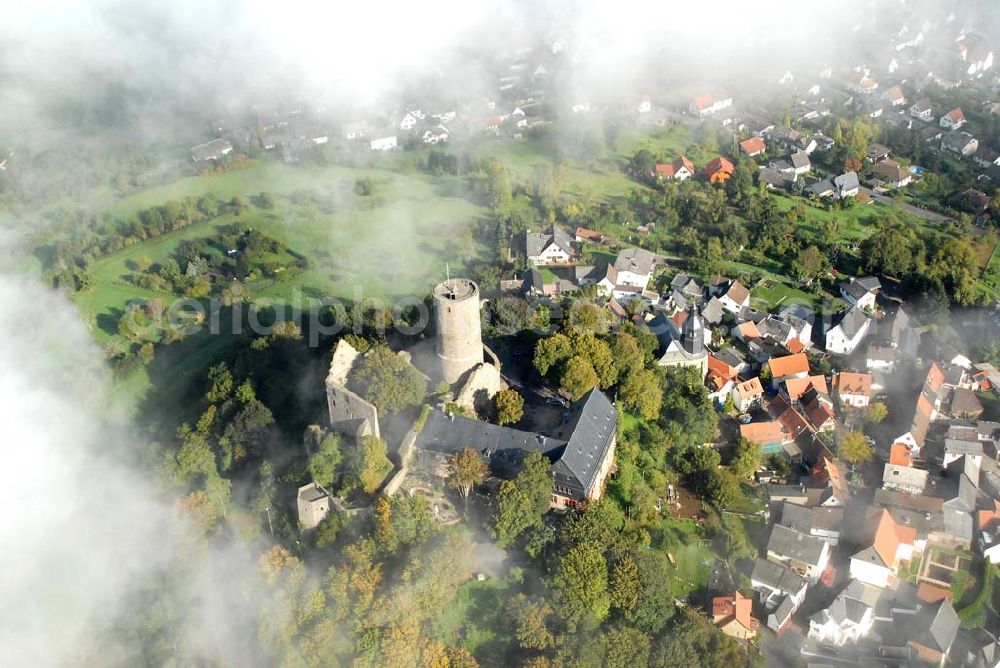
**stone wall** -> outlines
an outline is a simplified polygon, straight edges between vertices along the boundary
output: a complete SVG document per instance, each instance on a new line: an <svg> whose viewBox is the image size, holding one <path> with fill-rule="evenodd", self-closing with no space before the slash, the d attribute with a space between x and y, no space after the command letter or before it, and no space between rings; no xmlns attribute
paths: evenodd
<svg viewBox="0 0 1000 668"><path fill-rule="evenodd" d="M347 342L341 339L335 349L326 383L326 389L330 422L332 428L341 434L357 439L366 435L380 436L378 420L378 412L375 406L347 388L348 378L360 353Z"/></svg>

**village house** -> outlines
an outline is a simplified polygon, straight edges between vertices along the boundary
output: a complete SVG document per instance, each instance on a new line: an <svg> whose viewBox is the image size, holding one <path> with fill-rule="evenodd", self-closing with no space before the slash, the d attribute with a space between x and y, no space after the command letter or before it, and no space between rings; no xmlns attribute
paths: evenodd
<svg viewBox="0 0 1000 668"><path fill-rule="evenodd" d="M694 115L700 118L705 118L732 106L733 102L732 98L725 94L714 94L716 95L709 94L698 96L691 103L688 110Z"/></svg>
<svg viewBox="0 0 1000 668"><path fill-rule="evenodd" d="M578 227L575 231L575 241L578 243L593 243L602 244L605 238L603 234L595 230L587 229L589 228Z"/></svg>
<svg viewBox="0 0 1000 668"><path fill-rule="evenodd" d="M869 585L882 588L891 586L895 578L900 562L909 561L913 558L915 531L912 527L898 526L886 509L872 508L868 515L868 524L874 526L874 531L865 548L850 558L850 573L852 578Z"/></svg>
<svg viewBox="0 0 1000 668"><path fill-rule="evenodd" d="M733 387L731 395L733 399L734 406L739 412L744 413L748 411L752 408L759 405L764 393L764 391L759 378L755 377L746 381L738 383Z"/></svg>
<svg viewBox="0 0 1000 668"><path fill-rule="evenodd" d="M841 535L841 529L844 519L844 508L837 507L814 506L810 507L785 501L777 508L778 516L776 522L781 525L821 539L827 542L832 546L837 546Z"/></svg>
<svg viewBox="0 0 1000 668"><path fill-rule="evenodd" d="M709 162L706 166L705 171L709 182L714 184L726 182L732 175L735 169L732 163L724 157L718 156Z"/></svg>
<svg viewBox="0 0 1000 668"><path fill-rule="evenodd" d="M908 431L894 439L894 443L901 443L907 446L915 456L919 456L922 449L931 424L938 414L941 405L944 392L944 375L936 363L932 363L926 375L925 380L917 396L911 425Z"/></svg>
<svg viewBox="0 0 1000 668"><path fill-rule="evenodd" d="M766 554L768 559L788 566L791 570L807 579L811 585L821 577L829 562L831 551L830 544L819 538L790 529L779 524L774 524L766 548Z"/></svg>
<svg viewBox="0 0 1000 668"><path fill-rule="evenodd" d="M752 599L745 596L737 590L732 596L714 597L712 603L712 623L725 634L743 641L748 640L756 636L759 624L757 620L752 617Z"/></svg>
<svg viewBox="0 0 1000 668"><path fill-rule="evenodd" d="M845 355L849 355L853 353L867 334L871 319L856 305L843 313L838 322L826 332L825 339L827 352Z"/></svg>
<svg viewBox="0 0 1000 668"><path fill-rule="evenodd" d="M906 105L907 100L903 91L899 85L894 85L885 92L885 100L893 107L898 107Z"/></svg>
<svg viewBox="0 0 1000 668"><path fill-rule="evenodd" d="M865 276L861 278L854 278L840 283L840 295L849 304L870 311L875 310L875 298L878 294L878 291L882 289L882 283L876 278L872 276Z"/></svg>
<svg viewBox="0 0 1000 668"><path fill-rule="evenodd" d="M909 185L912 181L912 177L911 173L897 162L893 160L887 159L875 164L873 170L884 182L897 188L901 188Z"/></svg>
<svg viewBox="0 0 1000 668"><path fill-rule="evenodd" d="M961 108L955 108L939 118L939 123L940 127L950 130L957 130L966 124L966 118Z"/></svg>
<svg viewBox="0 0 1000 668"><path fill-rule="evenodd" d="M233 152L233 145L228 140L222 139L214 139L208 142L195 146L190 149L190 154L192 162L216 161Z"/></svg>
<svg viewBox="0 0 1000 668"><path fill-rule="evenodd" d="M759 136L755 136L740 142L740 148L743 154L749 157L754 157L765 153L767 149L766 145L763 139Z"/></svg>
<svg viewBox="0 0 1000 668"><path fill-rule="evenodd" d="M655 269L657 258L655 254L647 250L636 247L628 247L619 252L614 263L608 265L605 275L597 284L605 293L619 301L625 301L638 297L642 297L648 300L658 300L658 294L647 294L647 289Z"/></svg>
<svg viewBox="0 0 1000 668"><path fill-rule="evenodd" d="M397 138L395 134L378 134L369 141L369 149L372 151L387 151L397 148Z"/></svg>
<svg viewBox="0 0 1000 668"><path fill-rule="evenodd" d="M738 378L738 371L714 355L709 353L707 363L708 368L705 380L709 394L709 398L715 403L721 406L730 394Z"/></svg>
<svg viewBox="0 0 1000 668"><path fill-rule="evenodd" d="M964 157L969 157L976 153L979 145L979 141L969 133L952 130L944 134L941 140L941 150L956 153Z"/></svg>
<svg viewBox="0 0 1000 668"><path fill-rule="evenodd" d="M684 181L695 175L695 169L693 164L686 156L680 156L672 164L656 164L654 172L655 178L660 181L667 181L671 180Z"/></svg>
<svg viewBox="0 0 1000 668"><path fill-rule="evenodd" d="M767 362L767 366L770 371L772 380L772 386L777 389L782 382L790 378L805 378L809 373L809 364L807 356L803 353L798 353L781 357L773 357Z"/></svg>
<svg viewBox="0 0 1000 668"><path fill-rule="evenodd" d="M821 643L841 647L849 643L854 644L869 634L875 621L874 610L871 604L865 602L866 596L861 582L853 580L838 595L828 607L817 612L809 618L808 637Z"/></svg>
<svg viewBox="0 0 1000 668"><path fill-rule="evenodd" d="M922 98L916 102L910 107L909 112L912 117L928 123L933 120L933 109L930 101L926 98Z"/></svg>
<svg viewBox="0 0 1000 668"><path fill-rule="evenodd" d="M781 453L784 445L793 439L788 438L782 424L778 420L740 424L740 437L748 442L760 444L761 452L766 455Z"/></svg>
<svg viewBox="0 0 1000 668"><path fill-rule="evenodd" d="M723 309L728 312L735 315L740 313L743 309L749 306L750 300L750 291L737 280L733 280L726 287L724 291L720 294L718 298Z"/></svg>
<svg viewBox="0 0 1000 668"><path fill-rule="evenodd" d="M864 408L868 406L871 398L872 375L865 373L840 372L834 375L832 381L834 395L841 405L854 408Z"/></svg>
<svg viewBox="0 0 1000 668"><path fill-rule="evenodd" d="M928 477L928 471L916 468L909 464L900 464L892 458L884 465L882 481L883 489L913 494L922 494L926 489ZM893 444L892 448L906 448L901 444Z"/></svg>
<svg viewBox="0 0 1000 668"><path fill-rule="evenodd" d="M807 589L807 580L784 565L760 558L756 558L750 578L751 586L758 595L760 601L767 611L773 611L783 599L790 598L797 608L804 599Z"/></svg>
<svg viewBox="0 0 1000 668"><path fill-rule="evenodd" d="M576 251L568 235L564 231L553 225L548 233L538 233L529 231L525 233L525 248L528 261L534 266L569 264L576 258Z"/></svg>
<svg viewBox="0 0 1000 668"><path fill-rule="evenodd" d="M866 150L866 160L874 164L886 160L890 157L891 152L889 148L883 145L876 143L871 143Z"/></svg>

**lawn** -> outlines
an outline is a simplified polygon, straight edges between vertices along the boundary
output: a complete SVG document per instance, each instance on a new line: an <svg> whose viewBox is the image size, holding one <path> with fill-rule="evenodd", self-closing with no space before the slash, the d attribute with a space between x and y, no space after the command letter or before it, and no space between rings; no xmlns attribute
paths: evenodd
<svg viewBox="0 0 1000 668"><path fill-rule="evenodd" d="M309 269L282 277L260 280L248 286L252 298L288 299L296 288L306 297L321 297L390 299L410 294L422 297L431 285L446 274L447 266L460 273L464 251L481 252L482 248L460 249L459 232L483 214L483 210L463 198L438 193L435 183L423 177L368 170L347 170L339 167L323 170L263 167L185 180L121 200L110 209L116 217L126 217L143 208L192 195L209 194L224 200L238 193L249 197L264 188L289 196L279 196L277 208L268 210L252 206L241 215L229 214L152 239L96 261L92 268L94 287L75 298L94 330L95 339L104 342L114 337L116 316L130 300L154 297L173 298L171 293L158 293L138 288L127 280L139 257L160 263L172 254L182 240L216 236L221 226L242 222L265 232L309 259ZM374 199L344 197L345 204L340 206L337 183L346 177L352 185L355 176L368 175L376 182ZM315 200L329 196L334 198L332 213L323 212ZM298 195L306 187L314 188L311 198Z"/></svg>
<svg viewBox="0 0 1000 668"><path fill-rule="evenodd" d="M672 595L676 598L682 598L708 585L711 564L717 559L717 555L698 537L695 524L690 521L675 519L664 519L659 526L659 538L656 547L675 558L676 567L671 569L670 587Z"/></svg>

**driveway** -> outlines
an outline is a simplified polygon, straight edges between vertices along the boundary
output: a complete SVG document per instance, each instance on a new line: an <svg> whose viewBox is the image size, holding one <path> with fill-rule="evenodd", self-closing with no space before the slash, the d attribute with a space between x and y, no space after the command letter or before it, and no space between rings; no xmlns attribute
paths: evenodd
<svg viewBox="0 0 1000 668"><path fill-rule="evenodd" d="M867 187L861 187L860 190L868 194L876 202L892 207L898 208L908 213L930 222L939 223L954 223L953 219L930 210L920 208L893 197L878 193Z"/></svg>

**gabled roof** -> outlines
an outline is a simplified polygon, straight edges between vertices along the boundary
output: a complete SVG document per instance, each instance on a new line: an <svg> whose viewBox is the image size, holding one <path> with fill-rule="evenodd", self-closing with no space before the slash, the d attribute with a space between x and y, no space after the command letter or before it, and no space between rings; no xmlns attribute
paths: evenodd
<svg viewBox="0 0 1000 668"><path fill-rule="evenodd" d="M833 178L833 184L838 188L845 191L859 188L860 184L857 173L853 171L849 171Z"/></svg>
<svg viewBox="0 0 1000 668"><path fill-rule="evenodd" d="M797 374L809 372L809 364L807 356L803 353L799 353L782 357L772 358L767 362L772 374L772 378L777 379Z"/></svg>
<svg viewBox="0 0 1000 668"><path fill-rule="evenodd" d="M755 136L741 142L740 141L740 146L743 151L749 155L751 155L766 151L766 144L760 137Z"/></svg>
<svg viewBox="0 0 1000 668"><path fill-rule="evenodd" d="M743 397L755 397L762 396L764 391L759 378L755 377L737 384L736 389Z"/></svg>
<svg viewBox="0 0 1000 668"><path fill-rule="evenodd" d="M748 630L755 630L759 624L752 616L752 599L744 596L737 590L732 597L713 597L713 617L717 626L722 626L734 620Z"/></svg>
<svg viewBox="0 0 1000 668"><path fill-rule="evenodd" d="M734 280L729 286L724 295L737 304L743 304L749 297L749 290L737 280Z"/></svg>
<svg viewBox="0 0 1000 668"><path fill-rule="evenodd" d="M763 445L775 443L782 443L785 439L785 432L780 422L776 421L767 421L740 425L740 432L741 438L751 442Z"/></svg>
<svg viewBox="0 0 1000 668"><path fill-rule="evenodd" d="M962 122L966 121L964 113L961 108L955 108L944 115L953 125Z"/></svg>
<svg viewBox="0 0 1000 668"><path fill-rule="evenodd" d="M890 454L888 463L897 466L912 467L913 463L913 458L910 450L904 443L893 443L890 448Z"/></svg>
<svg viewBox="0 0 1000 668"><path fill-rule="evenodd" d="M865 373L841 372L833 376L833 387L836 392L841 395L845 394L860 395L870 397L871 393L872 378L871 374Z"/></svg>
<svg viewBox="0 0 1000 668"><path fill-rule="evenodd" d="M763 559L758 557L755 561L751 576L751 580L786 594L798 594L806 584L804 579L785 565Z"/></svg>
<svg viewBox="0 0 1000 668"><path fill-rule="evenodd" d="M854 305L848 310L843 313L837 325L848 339L852 339L868 324L868 316L858 306Z"/></svg>
<svg viewBox="0 0 1000 668"><path fill-rule="evenodd" d="M877 522L874 534L868 546L860 552L852 556L852 559L872 562L890 569L895 569L900 541L896 531L896 524L887 510L883 509L878 509L868 515L871 520L873 514Z"/></svg>
<svg viewBox="0 0 1000 668"><path fill-rule="evenodd" d="M752 321L748 321L738 325L737 329L744 340L758 339L761 338L761 334L756 324Z"/></svg>
<svg viewBox="0 0 1000 668"><path fill-rule="evenodd" d="M797 169L811 167L811 161L808 154L804 151L796 151L790 157L790 161L792 166Z"/></svg>
<svg viewBox="0 0 1000 668"><path fill-rule="evenodd" d="M771 534L767 544L767 551L771 552L780 557L791 559L810 565L818 565L823 555L828 548L827 543L817 537L802 533L776 523L772 528Z"/></svg>
<svg viewBox="0 0 1000 668"><path fill-rule="evenodd" d="M909 173L898 162L888 159L875 164L873 170L878 174L887 180L894 183L900 182L909 177Z"/></svg>
<svg viewBox="0 0 1000 668"><path fill-rule="evenodd" d="M622 250L618 253L614 265L615 270L620 273L626 271L647 276L651 274L656 260L656 255L648 250L636 247L630 247Z"/></svg>
<svg viewBox="0 0 1000 668"><path fill-rule="evenodd" d="M705 170L708 175L711 176L717 173L725 173L732 174L735 169L731 161L719 155L708 163Z"/></svg>
<svg viewBox="0 0 1000 668"><path fill-rule="evenodd" d="M912 634L913 642L943 654L949 651L956 637L960 624L960 620L949 600L943 599L935 603L925 605L916 615L913 628L916 632Z"/></svg>
<svg viewBox="0 0 1000 668"><path fill-rule="evenodd" d="M680 156L672 163L675 173L680 171L681 167L685 168L689 173L693 175L695 171L693 164L686 156Z"/></svg>
<svg viewBox="0 0 1000 668"><path fill-rule="evenodd" d="M797 401L812 388L824 394L828 393L826 378L822 375L816 375L799 378L789 378L784 381L786 393L791 401Z"/></svg>

